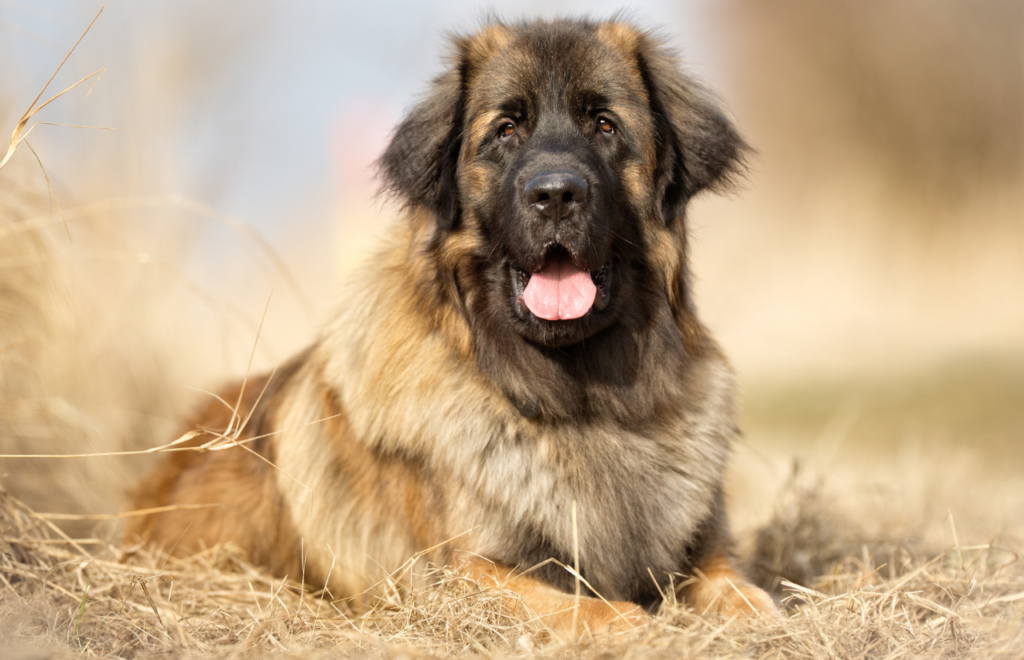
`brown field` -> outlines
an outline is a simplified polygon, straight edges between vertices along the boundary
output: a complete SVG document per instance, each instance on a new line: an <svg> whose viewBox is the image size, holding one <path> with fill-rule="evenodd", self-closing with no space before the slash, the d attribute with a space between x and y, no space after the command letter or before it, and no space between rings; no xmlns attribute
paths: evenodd
<svg viewBox="0 0 1024 660"><path fill-rule="evenodd" d="M706 19L729 46L723 96L758 152L746 188L731 199L699 199L690 210L700 311L733 360L741 379L742 431L727 489L739 557L749 574L783 600L785 616L780 622L721 620L666 603L652 629L566 642L540 627L525 607L509 612L499 595L441 567L416 591L382 582L374 608L356 617L346 603L266 575L230 547L215 547L185 560L116 545L126 489L153 458L144 451L170 441L187 411L227 378L271 367L308 342L331 302L338 276L323 276L323 262L334 260L338 274L355 267L374 235L385 232L395 209L368 202L372 187L335 201L336 235L329 240L299 225L287 242L270 247L243 221L184 195L152 194L160 169L144 158L158 139L142 135L128 148L110 138L109 149L72 188L51 171L58 209L37 161L22 143L0 173L0 455L0 572L0 658L200 657L771 658L1024 658L1024 314L1024 59L1024 15L1015 1L908 3L865 11L860 3L787 0L764 4L721 3ZM10 98L0 82L0 128L7 137L30 99ZM138 113L187 101L176 89L146 91ZM307 212L298 200L289 222Z"/></svg>

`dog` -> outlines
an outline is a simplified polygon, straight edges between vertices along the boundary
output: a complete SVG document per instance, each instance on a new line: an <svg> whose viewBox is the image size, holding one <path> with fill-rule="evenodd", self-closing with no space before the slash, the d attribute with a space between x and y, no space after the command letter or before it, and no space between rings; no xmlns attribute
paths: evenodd
<svg viewBox="0 0 1024 660"><path fill-rule="evenodd" d="M735 436L734 377L721 351L696 315L688 272L686 203L704 190L722 190L741 172L747 146L729 120L654 34L623 21L559 20L490 24L471 36L456 36L447 69L401 122L379 163L384 189L401 201L402 223L342 292L336 313L313 345L273 373L231 387L199 414L191 427L223 440L218 451L180 451L166 455L136 488L134 509L158 511L134 518L126 534L179 554L222 542L235 542L260 566L355 600L410 559L450 567L519 599L555 631L602 630L642 624L670 591L701 613L774 615L773 600L733 568L722 485L731 439ZM174 447L195 449L211 438L199 436Z"/></svg>

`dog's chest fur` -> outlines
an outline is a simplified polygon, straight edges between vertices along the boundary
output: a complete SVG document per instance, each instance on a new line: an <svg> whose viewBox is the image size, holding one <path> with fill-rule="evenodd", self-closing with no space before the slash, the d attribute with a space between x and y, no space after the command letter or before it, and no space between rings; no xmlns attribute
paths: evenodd
<svg viewBox="0 0 1024 660"><path fill-rule="evenodd" d="M450 339L436 333L400 333L402 306L393 305L396 316L364 314L368 305L387 305L387 292L368 288L352 294L322 343L328 372L325 376L336 391L355 441L367 444L383 455L407 457L436 487L443 540L468 532L449 545L524 569L551 558L570 565L574 549L572 510L575 501L581 572L604 597L643 602L657 592L652 575L663 586L669 583L668 573L688 571L705 521L719 517L720 487L733 429L730 370L718 357L692 361L688 377L699 385L689 399L670 402L657 427L640 432L609 421L552 424L524 418L470 361L452 360ZM564 569L551 562L540 571L549 583L570 586L574 578ZM368 317L392 324L387 330L364 323ZM380 336L402 337L382 346Z"/></svg>
<svg viewBox="0 0 1024 660"><path fill-rule="evenodd" d="M669 581L669 573L689 571L701 525L718 507L718 490L727 454L726 438L700 435L700 431L680 420L676 435L641 436L624 429L583 426L576 428L564 427L525 438L519 435L493 438L491 443L461 467L459 496L452 517L462 523L479 525L477 553L526 569L552 558L570 566L577 543L582 574L604 597L644 602L656 590L655 580L664 587ZM574 579L564 567L551 563L540 571L549 582L568 587ZM576 540L573 533L572 512L574 502L577 514Z"/></svg>

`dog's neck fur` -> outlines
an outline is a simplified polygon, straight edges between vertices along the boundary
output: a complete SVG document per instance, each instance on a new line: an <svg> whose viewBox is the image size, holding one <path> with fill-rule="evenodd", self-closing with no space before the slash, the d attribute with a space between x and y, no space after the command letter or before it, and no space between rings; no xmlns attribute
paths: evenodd
<svg viewBox="0 0 1024 660"><path fill-rule="evenodd" d="M633 432L644 432L651 419L665 420L665 411L686 409L702 399L705 386L700 374L711 365L726 374L730 370L718 347L692 314L674 309L667 296L654 297L639 319L623 321L575 346L551 348L531 343L481 309L486 301L471 276L444 267L433 228L415 215L372 261L375 267L362 270L349 284L321 342L327 347L328 362L339 362L336 373L394 380L397 374L405 381L364 383L385 388L364 390L342 381L335 384L344 399L345 391L394 392L397 396L410 382L435 380L442 373L423 373L431 365L444 372L459 364L459 382L487 400L491 414L531 419L538 424L577 425L599 420L615 422ZM367 408L380 408L382 402L365 402ZM653 271L646 276L654 281L662 275ZM665 290L666 284L652 281L652 286ZM388 270L400 273L400 277L382 275ZM367 320L389 329L384 333ZM731 407L723 416L732 417Z"/></svg>

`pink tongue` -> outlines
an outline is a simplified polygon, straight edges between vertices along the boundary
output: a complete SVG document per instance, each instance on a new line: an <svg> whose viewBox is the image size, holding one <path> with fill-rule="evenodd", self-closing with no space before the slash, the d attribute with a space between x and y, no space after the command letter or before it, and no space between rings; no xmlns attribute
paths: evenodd
<svg viewBox="0 0 1024 660"><path fill-rule="evenodd" d="M578 269L567 256L548 257L542 269L532 274L523 295L524 302L535 316L548 320L569 320L581 317L589 311L593 304L596 293L596 287L589 273Z"/></svg>

